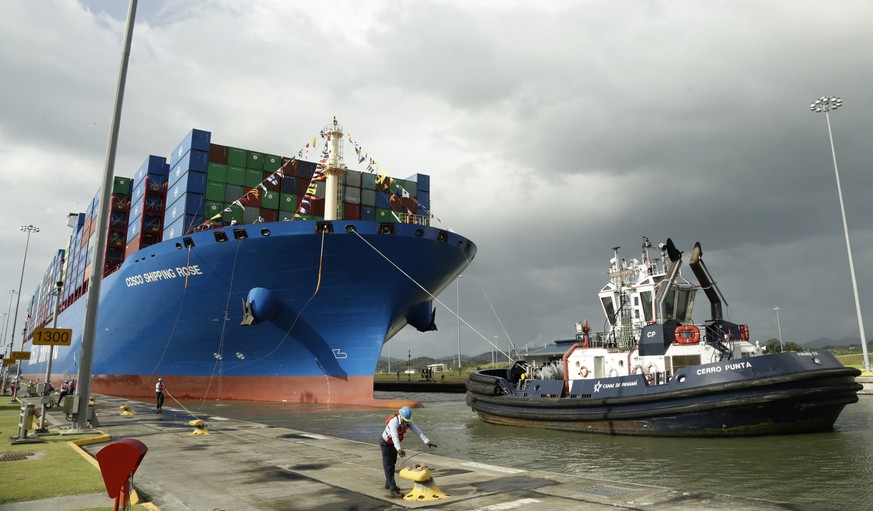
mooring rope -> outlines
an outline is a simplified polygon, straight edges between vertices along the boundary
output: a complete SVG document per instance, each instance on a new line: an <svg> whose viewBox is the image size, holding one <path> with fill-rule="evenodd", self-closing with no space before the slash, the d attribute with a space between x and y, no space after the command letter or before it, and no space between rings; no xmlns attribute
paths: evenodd
<svg viewBox="0 0 873 511"><path fill-rule="evenodd" d="M504 356L511 359L511 357L484 335L444 303L432 293L418 282L414 278L401 268L393 261L368 241L356 230L350 231L355 234L362 241L394 267L403 275L429 296L434 301L440 305L457 319L462 322L475 333ZM466 259L469 265L469 260Z"/></svg>

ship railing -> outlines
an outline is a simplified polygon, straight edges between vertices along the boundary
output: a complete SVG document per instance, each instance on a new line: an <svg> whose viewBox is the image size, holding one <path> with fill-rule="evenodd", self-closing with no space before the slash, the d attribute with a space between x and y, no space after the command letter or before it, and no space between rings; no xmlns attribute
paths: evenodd
<svg viewBox="0 0 873 511"><path fill-rule="evenodd" d="M423 215L411 214L413 213L399 214L395 213L401 223L404 223L416 225L429 226L430 224L429 220L430 220L429 216Z"/></svg>

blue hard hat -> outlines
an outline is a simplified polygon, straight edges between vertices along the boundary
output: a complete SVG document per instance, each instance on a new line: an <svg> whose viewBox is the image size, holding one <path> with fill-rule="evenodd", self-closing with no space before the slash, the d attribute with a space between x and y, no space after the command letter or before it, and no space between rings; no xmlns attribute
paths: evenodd
<svg viewBox="0 0 873 511"><path fill-rule="evenodd" d="M412 416L412 412L410 408L407 406L403 406L399 411L399 415L403 421L410 421Z"/></svg>

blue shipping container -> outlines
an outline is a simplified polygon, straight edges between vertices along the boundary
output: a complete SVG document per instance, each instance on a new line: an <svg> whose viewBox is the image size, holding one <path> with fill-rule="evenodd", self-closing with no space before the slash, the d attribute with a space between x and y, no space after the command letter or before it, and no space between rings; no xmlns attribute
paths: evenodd
<svg viewBox="0 0 873 511"><path fill-rule="evenodd" d="M181 196L172 204L167 207L164 216L164 225L168 225L183 215L202 215L205 208L205 196L201 194L186 193Z"/></svg>
<svg viewBox="0 0 873 511"><path fill-rule="evenodd" d="M183 195L187 193L205 194L206 188L207 174L194 171L190 171L185 174L174 184L167 190L166 201L168 205L173 203Z"/></svg>
<svg viewBox="0 0 873 511"><path fill-rule="evenodd" d="M149 155L145 160L136 173L133 179L133 186L143 182L147 174L153 174L166 176L169 168L165 157Z"/></svg>
<svg viewBox="0 0 873 511"><path fill-rule="evenodd" d="M165 227L163 231L163 241L182 236L195 227L199 226L203 221L201 215L183 215L175 220L172 224L167 224L165 221Z"/></svg>
<svg viewBox="0 0 873 511"><path fill-rule="evenodd" d="M420 206L430 209L430 196L428 191L423 191L419 189L416 197Z"/></svg>
<svg viewBox="0 0 873 511"><path fill-rule="evenodd" d="M194 129L185 136L185 137L176 147L170 157L170 167L174 167L189 151L194 150L203 151L207 153L207 157L210 149L211 133L203 130Z"/></svg>
<svg viewBox="0 0 873 511"><path fill-rule="evenodd" d="M129 222L126 239L129 240L133 240L136 235L140 233L141 223L141 217L136 217L138 218L133 219Z"/></svg>
<svg viewBox="0 0 873 511"><path fill-rule="evenodd" d="M383 209L390 209L389 193L385 192L377 191L375 195L376 195L376 208Z"/></svg>
<svg viewBox="0 0 873 511"><path fill-rule="evenodd" d="M421 174L417 174L412 177L408 179L417 182L417 190L420 191L430 192L430 179L429 175Z"/></svg>
<svg viewBox="0 0 873 511"><path fill-rule="evenodd" d="M208 152L196 150L191 150L183 156L181 160L174 164L169 176L169 187L172 187L187 171L194 171L206 173L208 169Z"/></svg>

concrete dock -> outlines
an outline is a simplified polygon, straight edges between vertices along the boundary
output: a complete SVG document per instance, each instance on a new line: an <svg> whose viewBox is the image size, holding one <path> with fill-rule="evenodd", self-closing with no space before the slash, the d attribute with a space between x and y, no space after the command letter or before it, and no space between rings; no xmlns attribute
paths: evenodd
<svg viewBox="0 0 873 511"><path fill-rule="evenodd" d="M450 496L442 500L414 501L391 498L385 489L379 445L336 438L215 416L202 416L211 434L195 436L188 422L194 419L183 410L165 407L161 415L142 402L98 396L97 412L101 430L116 439L136 438L149 448L134 478L134 486L142 500L166 511L387 510L428 508L451 511L470 510L490 511L538 508L552 511L625 509L655 511L707 510L716 511L822 509L809 506L774 502L703 492L600 480L520 468L525 460L519 460L518 467L492 466L487 459L459 460L409 448L406 462L398 459L398 467L424 464L430 469L437 487ZM86 507L78 501L69 507L56 499L41 508L38 502L0 505L0 511L52 509L56 511ZM56 407L49 412L50 429L69 425ZM95 505L111 506L112 501L104 494L90 496ZM82 448L92 456L108 444L93 444ZM398 476L397 482L403 492L411 490L413 483ZM135 414L121 417L120 406L126 404Z"/></svg>

